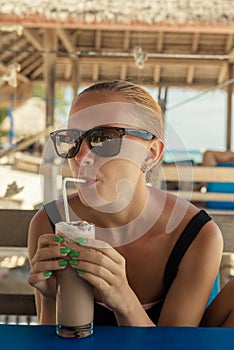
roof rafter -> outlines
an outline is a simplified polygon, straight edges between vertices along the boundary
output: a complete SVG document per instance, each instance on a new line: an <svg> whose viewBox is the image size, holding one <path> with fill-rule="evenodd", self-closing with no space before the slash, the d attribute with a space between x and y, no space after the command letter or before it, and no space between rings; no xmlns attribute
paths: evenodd
<svg viewBox="0 0 234 350"><path fill-rule="evenodd" d="M101 30L97 30L95 34L95 48L96 50L100 50L101 48L102 37L102 33Z"/></svg>
<svg viewBox="0 0 234 350"><path fill-rule="evenodd" d="M195 67L194 65L190 65L188 68L186 81L188 85L191 85L193 82L194 77Z"/></svg>
<svg viewBox="0 0 234 350"><path fill-rule="evenodd" d="M93 81L98 81L99 77L99 64L95 63L94 65L93 63L93 68L92 77Z"/></svg>
<svg viewBox="0 0 234 350"><path fill-rule="evenodd" d="M67 51L68 52L75 52L76 50L76 49L71 42L70 39L69 35L67 34L65 30L61 28L57 28L57 30L56 31L59 38ZM70 54L70 56L72 59L76 59L78 57L74 54Z"/></svg>
<svg viewBox="0 0 234 350"><path fill-rule="evenodd" d="M164 36L164 32L162 31L161 30L158 34L156 48L157 52L160 53L163 51Z"/></svg>
<svg viewBox="0 0 234 350"><path fill-rule="evenodd" d="M27 28L24 28L23 33L23 34L27 40L31 43L34 48L39 51L42 50L43 50L43 46L42 41L37 33L37 32L31 30Z"/></svg>
<svg viewBox="0 0 234 350"><path fill-rule="evenodd" d="M194 33L193 36L192 43L191 52L193 53L197 53L199 45L200 35L200 33Z"/></svg>

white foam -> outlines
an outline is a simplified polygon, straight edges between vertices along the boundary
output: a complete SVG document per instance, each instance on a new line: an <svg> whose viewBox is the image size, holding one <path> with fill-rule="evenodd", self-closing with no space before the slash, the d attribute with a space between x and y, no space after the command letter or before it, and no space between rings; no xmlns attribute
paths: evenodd
<svg viewBox="0 0 234 350"><path fill-rule="evenodd" d="M63 222L56 223L56 232L60 232L65 236L70 239L76 242L78 237L93 238L94 240L95 236L95 225L93 224L89 224L88 222L84 221L72 221L71 223Z"/></svg>

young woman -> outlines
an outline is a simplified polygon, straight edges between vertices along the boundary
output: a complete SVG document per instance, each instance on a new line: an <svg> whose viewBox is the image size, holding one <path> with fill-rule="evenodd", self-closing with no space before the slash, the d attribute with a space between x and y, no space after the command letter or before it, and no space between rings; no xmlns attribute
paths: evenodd
<svg viewBox="0 0 234 350"><path fill-rule="evenodd" d="M64 218L62 201L53 202L39 211L32 220L29 231L29 255L31 267L29 282L35 288L37 311L40 324L55 324L56 271L65 269L68 264L74 268L79 276L93 285L95 297L95 311L94 324L140 326L234 326L232 287L232 281L225 287L207 309L207 303L214 281L219 269L223 247L222 236L217 226L204 211L200 210L190 203L148 184L147 175L160 161L164 146L162 141L163 127L161 110L155 100L141 87L132 83L121 81L100 82L84 90L74 101L71 108L67 129L55 131L51 136L57 153L68 160L73 177L81 179L77 186L77 194L70 196L68 200L70 210L76 218L94 223L96 227L96 240L89 240L82 243L82 249L73 251L64 248L63 244L54 240L54 223ZM103 247L100 241L108 242L108 248Z"/></svg>

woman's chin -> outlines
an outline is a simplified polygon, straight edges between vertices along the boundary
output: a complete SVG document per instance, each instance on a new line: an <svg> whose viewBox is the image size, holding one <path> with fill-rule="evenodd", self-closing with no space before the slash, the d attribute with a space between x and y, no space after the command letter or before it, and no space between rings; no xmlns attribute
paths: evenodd
<svg viewBox="0 0 234 350"><path fill-rule="evenodd" d="M129 198L129 196L117 196L116 198L110 199L111 198L105 199L101 197L97 199L92 198L92 200L88 200L88 201L83 198L81 198L82 203L86 206L91 207L91 208L100 212L112 214L110 213L116 213L121 211L125 209L129 204L132 198Z"/></svg>

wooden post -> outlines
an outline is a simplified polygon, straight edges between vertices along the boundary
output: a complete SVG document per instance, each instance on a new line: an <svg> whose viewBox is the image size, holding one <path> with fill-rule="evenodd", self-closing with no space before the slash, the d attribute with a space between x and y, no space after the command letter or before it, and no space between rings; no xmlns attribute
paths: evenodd
<svg viewBox="0 0 234 350"><path fill-rule="evenodd" d="M75 59L73 59L72 64L72 75L71 80L72 78L73 97L74 99L77 96L78 90L80 83L80 68L79 59L78 57Z"/></svg>
<svg viewBox="0 0 234 350"><path fill-rule="evenodd" d="M44 54L44 76L46 87L46 126L54 126L54 110L55 92L56 70L56 62L57 40L56 31L52 29L45 29L44 34L44 43L45 49L49 52Z"/></svg>
<svg viewBox="0 0 234 350"><path fill-rule="evenodd" d="M231 150L232 131L232 97L233 83L232 83L228 85L227 92L227 119L226 144L226 150ZM233 77L233 72L234 64L232 63L231 62L228 66L228 80L232 79Z"/></svg>
<svg viewBox="0 0 234 350"><path fill-rule="evenodd" d="M46 127L54 126L54 117L55 95L56 69L57 34L55 29L44 29L44 44L45 50L48 50L48 52L44 54L44 76L46 87ZM52 142L49 140L46 146L43 159L44 162L41 166L41 172L44 176L44 201L45 203L58 198L59 194L57 188L57 178L59 175L59 165L54 161L55 155L53 148Z"/></svg>

